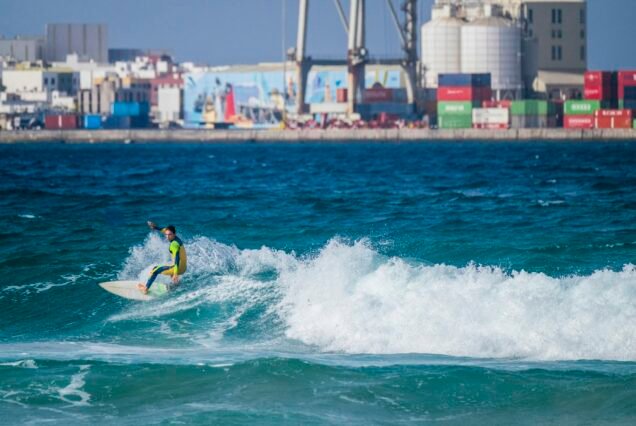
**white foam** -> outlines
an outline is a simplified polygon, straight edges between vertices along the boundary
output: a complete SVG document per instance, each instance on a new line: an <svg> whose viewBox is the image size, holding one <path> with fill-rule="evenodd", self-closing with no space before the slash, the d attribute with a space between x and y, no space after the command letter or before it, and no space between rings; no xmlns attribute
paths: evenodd
<svg viewBox="0 0 636 426"><path fill-rule="evenodd" d="M0 363L0 366L10 366L19 368L32 369L37 369L38 367L35 361L31 359L27 359L25 360L19 360L14 362L10 362Z"/></svg>
<svg viewBox="0 0 636 426"><path fill-rule="evenodd" d="M514 272L509 274L498 267L429 265L381 256L366 240L350 244L337 240L330 241L316 256L302 257L265 247L257 250L242 250L201 237L186 241L189 265L180 291L170 297L131 308L111 317L112 321L131 320L164 316L209 305L233 306L225 317L215 317L204 335L192 335L191 340L202 345L216 345L225 331L239 324L244 312L257 305L266 307L264 316L273 315L280 330L288 338L323 351L366 354L395 354L416 353L485 358L524 358L538 360L594 359L636 361L636 276L636 268L628 264L622 271L600 270L588 276L551 277L542 273ZM120 277L126 279L152 261L167 255L166 243L154 234L141 246L133 249Z"/></svg>
<svg viewBox="0 0 636 426"><path fill-rule="evenodd" d="M422 353L477 357L518 357L547 360L597 359L636 361L636 269L630 265L618 272L603 269L590 275L553 278L541 273L516 272L509 274L498 268L471 265L461 268L444 265L427 266L410 264L398 258L383 258L363 241L350 245L332 240L314 260L305 261L294 270L283 272L279 279L284 295L280 304L280 312L287 325L286 336L328 351L381 354L396 353Z"/></svg>
<svg viewBox="0 0 636 426"><path fill-rule="evenodd" d="M85 377L89 370L90 366L88 365L80 365L79 372L72 376L69 384L65 388L56 389L60 399L74 406L89 406L91 395L82 389L85 384Z"/></svg>

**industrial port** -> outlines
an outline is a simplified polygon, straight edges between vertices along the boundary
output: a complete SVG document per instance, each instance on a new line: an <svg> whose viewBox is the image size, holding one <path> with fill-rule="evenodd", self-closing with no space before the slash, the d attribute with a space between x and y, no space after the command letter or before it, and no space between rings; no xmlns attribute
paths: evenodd
<svg viewBox="0 0 636 426"><path fill-rule="evenodd" d="M588 29L586 0L437 0L432 7L430 21L418 22L418 0L387 0L383 3L358 0L334 1L333 13L340 18L344 35L341 59L314 57L307 47L312 0L293 0L298 2L296 43L284 51L285 61L247 65L214 66L175 61L169 52L109 48L106 24L47 24L43 36L0 38L0 141L11 142L22 140L106 141L191 140L197 141L270 140L540 140L633 139L636 132L636 70L588 70ZM381 7L393 22L401 44L401 54L393 58L378 58L366 45L367 22L365 18L369 7Z"/></svg>

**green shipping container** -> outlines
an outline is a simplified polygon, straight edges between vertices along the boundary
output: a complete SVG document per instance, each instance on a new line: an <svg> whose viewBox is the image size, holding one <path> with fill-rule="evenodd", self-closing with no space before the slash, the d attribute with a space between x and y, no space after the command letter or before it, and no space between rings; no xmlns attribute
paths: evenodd
<svg viewBox="0 0 636 426"><path fill-rule="evenodd" d="M564 107L564 111L565 115L592 115L597 110L601 109L601 102L593 100L571 100L565 102Z"/></svg>
<svg viewBox="0 0 636 426"><path fill-rule="evenodd" d="M633 128L636 129L636 118L633 122Z"/></svg>
<svg viewBox="0 0 636 426"><path fill-rule="evenodd" d="M618 109L620 110L624 109L624 102L623 100L619 100L618 103Z"/></svg>
<svg viewBox="0 0 636 426"><path fill-rule="evenodd" d="M520 100L518 101L513 101L511 104L511 115L516 116L543 115L547 115L549 111L548 106L548 102L543 100Z"/></svg>
<svg viewBox="0 0 636 426"><path fill-rule="evenodd" d="M464 114L460 115L454 114L449 115L438 115L438 128L443 129L459 129L472 128L472 114Z"/></svg>
<svg viewBox="0 0 636 426"><path fill-rule="evenodd" d="M438 102L437 110L439 116L444 115L467 115L472 117L472 113L473 105L471 102L457 102L445 101L443 102Z"/></svg>

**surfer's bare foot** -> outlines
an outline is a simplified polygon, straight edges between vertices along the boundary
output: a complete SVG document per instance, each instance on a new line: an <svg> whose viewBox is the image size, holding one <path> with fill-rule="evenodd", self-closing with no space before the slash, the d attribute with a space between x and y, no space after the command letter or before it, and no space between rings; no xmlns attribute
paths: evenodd
<svg viewBox="0 0 636 426"><path fill-rule="evenodd" d="M148 290L144 284L140 283L138 284L138 288L143 294L147 294Z"/></svg>

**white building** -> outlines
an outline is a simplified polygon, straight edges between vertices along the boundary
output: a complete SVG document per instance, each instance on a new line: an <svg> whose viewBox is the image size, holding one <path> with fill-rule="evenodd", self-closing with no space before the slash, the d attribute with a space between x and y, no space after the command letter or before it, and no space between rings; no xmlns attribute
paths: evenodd
<svg viewBox="0 0 636 426"><path fill-rule="evenodd" d="M46 24L46 40L45 59L50 62L54 62L65 61L68 54L77 54L83 59L91 59L96 62L103 63L108 63L108 47L107 26L103 24L70 24L63 23L59 24Z"/></svg>
<svg viewBox="0 0 636 426"><path fill-rule="evenodd" d="M15 94L49 92L58 91L70 95L74 95L79 88L79 74L68 70L60 70L50 69L35 68L31 69L2 69L2 81L6 92Z"/></svg>
<svg viewBox="0 0 636 426"><path fill-rule="evenodd" d="M183 90L177 87L161 86L158 89L158 95L157 116L159 123L180 122L182 117Z"/></svg>

